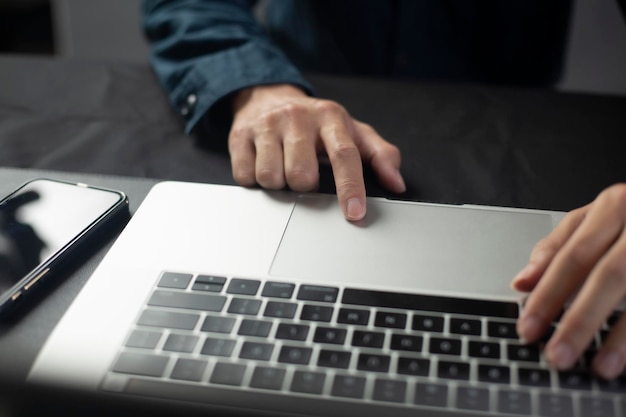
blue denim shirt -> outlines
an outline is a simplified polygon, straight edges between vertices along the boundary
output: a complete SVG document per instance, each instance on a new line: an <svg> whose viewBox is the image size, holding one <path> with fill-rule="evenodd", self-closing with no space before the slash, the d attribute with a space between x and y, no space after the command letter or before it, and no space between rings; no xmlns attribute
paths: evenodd
<svg viewBox="0 0 626 417"><path fill-rule="evenodd" d="M172 103L185 119L188 133L202 121L206 124L225 122L230 117L226 99L239 89L260 84L291 83L312 94L312 88L301 75L300 70L341 74L426 79L438 79L530 85L549 85L558 79L572 0L268 0L262 10L255 9L256 0L144 0L144 28L152 47L153 66Z"/></svg>

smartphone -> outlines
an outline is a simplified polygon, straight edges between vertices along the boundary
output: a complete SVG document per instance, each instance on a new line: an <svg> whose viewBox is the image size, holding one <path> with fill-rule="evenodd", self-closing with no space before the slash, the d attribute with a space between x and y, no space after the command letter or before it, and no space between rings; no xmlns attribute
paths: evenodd
<svg viewBox="0 0 626 417"><path fill-rule="evenodd" d="M0 315L27 299L34 290L49 280L70 263L83 261L85 250L89 246L101 245L105 242L97 240L113 228L118 228L129 220L128 198L123 192L76 183L43 178L29 181L11 193L0 201Z"/></svg>

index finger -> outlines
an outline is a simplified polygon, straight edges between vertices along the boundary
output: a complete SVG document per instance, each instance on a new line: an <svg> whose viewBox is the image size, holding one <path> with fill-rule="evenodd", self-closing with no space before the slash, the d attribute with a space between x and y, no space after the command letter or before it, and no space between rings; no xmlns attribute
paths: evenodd
<svg viewBox="0 0 626 417"><path fill-rule="evenodd" d="M366 215L366 196L361 155L355 142L351 123L344 109L336 103L330 102L321 102L319 110L322 114L320 130L320 136L331 164L335 181L338 200L346 219L350 221L359 221Z"/></svg>

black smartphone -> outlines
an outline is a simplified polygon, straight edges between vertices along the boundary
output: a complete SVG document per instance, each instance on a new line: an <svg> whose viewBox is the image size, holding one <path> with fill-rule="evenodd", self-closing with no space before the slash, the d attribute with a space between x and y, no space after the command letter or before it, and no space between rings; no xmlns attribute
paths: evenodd
<svg viewBox="0 0 626 417"><path fill-rule="evenodd" d="M118 227L129 219L128 198L123 192L77 183L73 183L49 179L34 179L21 186L0 201L0 314L4 313L33 293L33 289L40 286L61 269L73 261L79 261L87 245L99 244L97 237L105 234L109 229Z"/></svg>

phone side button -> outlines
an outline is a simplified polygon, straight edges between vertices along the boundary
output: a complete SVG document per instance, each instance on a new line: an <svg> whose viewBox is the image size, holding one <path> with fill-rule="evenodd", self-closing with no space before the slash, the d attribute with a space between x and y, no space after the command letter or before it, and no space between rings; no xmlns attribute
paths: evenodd
<svg viewBox="0 0 626 417"><path fill-rule="evenodd" d="M11 297L11 301L15 301L16 300L21 296L22 292L23 291L18 291L18 292L12 295Z"/></svg>
<svg viewBox="0 0 626 417"><path fill-rule="evenodd" d="M25 291L27 291L34 285L45 275L50 271L50 268L46 268L46 269L33 278L23 287Z"/></svg>

